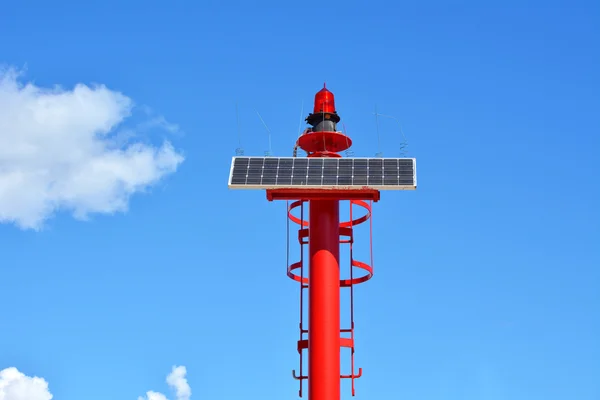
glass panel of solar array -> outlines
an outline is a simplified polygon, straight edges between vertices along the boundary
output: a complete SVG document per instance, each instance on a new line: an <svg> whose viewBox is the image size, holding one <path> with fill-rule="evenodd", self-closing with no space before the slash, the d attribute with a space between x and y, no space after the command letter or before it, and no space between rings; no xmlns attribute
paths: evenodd
<svg viewBox="0 0 600 400"><path fill-rule="evenodd" d="M296 187L319 188L352 187L368 187L383 190L416 189L416 160L412 158L312 158L274 157L233 157L229 182L229 188L275 188Z"/></svg>

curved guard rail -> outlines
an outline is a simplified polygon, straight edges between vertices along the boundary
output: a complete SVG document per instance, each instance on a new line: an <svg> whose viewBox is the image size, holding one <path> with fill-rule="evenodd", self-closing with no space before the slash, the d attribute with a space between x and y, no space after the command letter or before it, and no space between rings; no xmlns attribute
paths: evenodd
<svg viewBox="0 0 600 400"><path fill-rule="evenodd" d="M309 330L304 328L303 319L304 290L309 288L310 284L309 278L305 276L304 265L304 246L309 244L310 230L310 222L304 218L304 205L309 200L296 200L287 206L288 226L288 257L287 276L300 284L300 321L299 325L300 337L297 344L297 350L300 355L299 373L294 369L292 373L293 378L299 381L299 396L302 397L303 381L309 379L308 375L303 375L303 349L308 349L309 341L303 337ZM351 365L352 373L347 375L340 375L340 379L352 379L352 396L355 396L355 389L354 380L362 376L362 368L358 368L358 373L354 373L354 319L353 300L354 296L353 289L354 285L360 284L371 279L374 273L372 251L372 224L369 224L370 232L370 239L371 265L353 258L354 232L354 227L361 224L372 220L372 202L360 200L350 200L350 217L348 221L340 222L339 228L340 244L349 244L350 252L350 278L340 280L340 288L350 288L350 296L351 329L341 329L341 332L350 333L350 338L340 338L340 346L351 349ZM299 226L297 233L297 239L300 246L300 261L289 264L289 225L290 221ZM364 214L354 219L353 205L363 209ZM362 275L355 278L354 273L355 268L362 270ZM300 216L293 215L299 208Z"/></svg>

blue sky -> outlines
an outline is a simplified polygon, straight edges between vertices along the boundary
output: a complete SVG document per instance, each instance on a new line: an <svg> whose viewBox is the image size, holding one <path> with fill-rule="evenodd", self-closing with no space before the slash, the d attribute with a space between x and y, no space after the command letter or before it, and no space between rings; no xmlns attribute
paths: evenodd
<svg viewBox="0 0 600 400"><path fill-rule="evenodd" d="M133 399L152 390L180 399L165 379L174 366L185 366L193 399L295 399L298 388L290 373L297 365L298 287L285 276L285 203L268 203L263 192L230 191L226 184L231 158L239 145L235 109L238 102L242 146L248 155L263 155L269 140L255 110L271 128L273 154L291 156L303 105L305 117L324 81L333 93L357 156L399 156L400 135L393 120L381 120L379 150L373 109L399 118L408 141L408 156L418 158L419 189L415 192L385 192L373 211L375 278L356 289L357 363L365 372L357 382L357 400L379 398L435 400L594 400L600 398L600 190L599 180L600 6L592 1L473 2L249 2L124 2L110 1L9 2L0 10L0 62L5 68L0 95L0 241L0 370L13 367L27 376L44 377L55 400ZM116 153L110 144L136 143L134 153ZM88 175L91 160L104 167L107 175ZM43 89L61 85L62 93L25 89L27 82ZM357 258L368 257L368 244L363 233ZM30 175L49 165L55 175ZM349 386L343 383L343 399L350 399Z"/></svg>

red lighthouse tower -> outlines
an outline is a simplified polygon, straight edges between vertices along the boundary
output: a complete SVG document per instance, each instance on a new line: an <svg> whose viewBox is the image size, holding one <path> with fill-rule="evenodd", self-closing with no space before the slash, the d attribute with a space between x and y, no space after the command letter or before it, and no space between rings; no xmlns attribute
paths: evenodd
<svg viewBox="0 0 600 400"><path fill-rule="evenodd" d="M302 381L308 380L308 400L340 400L340 379L347 378L352 379L352 395L354 395L354 380L362 375L362 370L354 372L354 315L353 311L354 285L367 281L373 276L373 266L353 259L354 227L371 219L372 201L379 201L381 190L416 190L416 160L412 158L347 158L338 154L353 145L351 139L336 128L340 118L336 111L334 95L325 87L316 94L313 112L305 119L310 126L298 139L296 145L307 153L307 157L233 157L228 186L233 189L265 189L268 201L279 200L293 201L288 205L288 219L299 225L298 240L301 248L299 261L288 266L287 275L300 284L300 338L298 342L300 357L300 371L293 376L300 381L299 397L303 396ZM350 327L340 327L340 289L350 289ZM341 278L340 245L348 244L350 256L349 277ZM340 366L340 348L349 348L351 353L351 374L342 374ZM350 202L350 218L340 223L340 204L343 200ZM308 290L308 327L304 320L303 299ZM304 349L308 352L308 372L304 375L303 368ZM308 245L308 274L305 274L304 251L304 245ZM353 211L354 205L366 211L362 216L355 217ZM362 275L355 277L355 270L362 270ZM304 219L306 206L308 206L308 219ZM297 208L300 213L299 217L293 213Z"/></svg>

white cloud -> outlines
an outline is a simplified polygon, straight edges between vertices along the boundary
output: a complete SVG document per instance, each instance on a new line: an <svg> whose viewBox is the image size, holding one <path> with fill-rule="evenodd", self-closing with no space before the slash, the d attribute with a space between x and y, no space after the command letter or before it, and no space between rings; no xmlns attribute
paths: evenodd
<svg viewBox="0 0 600 400"><path fill-rule="evenodd" d="M133 128L123 129L120 125L132 115L133 103L131 99L102 85L90 86L79 84L69 91L58 87L42 88L32 83L22 84L17 70L0 70L0 223L12 223L24 229L41 229L46 220L59 210L67 210L79 219L86 219L89 214L122 212L127 210L130 196L147 189L164 177L174 172L184 159L167 140L158 146L131 140L140 132L152 127L160 129L170 134L178 130L177 126L168 122L162 116L155 116Z"/></svg>
<svg viewBox="0 0 600 400"><path fill-rule="evenodd" d="M180 366L176 367L174 366L171 373L168 375L166 380L169 386L175 389L176 391L177 400L189 400L191 396L191 389L185 377L187 373L186 366Z"/></svg>
<svg viewBox="0 0 600 400"><path fill-rule="evenodd" d="M0 400L52 400L53 396L49 391L48 384L43 378L27 376L13 367L0 370ZM176 400L189 400L191 396L191 389L186 378L187 371L185 366L174 366L170 374L167 376L166 381L170 388L175 391L176 396ZM164 394L153 391L147 391L145 397L138 397L138 400L169 400Z"/></svg>
<svg viewBox="0 0 600 400"><path fill-rule="evenodd" d="M37 377L28 377L13 367L0 370L0 400L51 400L53 396L48 389L48 384L44 379Z"/></svg>
<svg viewBox="0 0 600 400"><path fill-rule="evenodd" d="M191 389L186 378L187 371L185 366L174 366L170 374L167 376L166 381L170 388L174 390L176 395L176 400L189 400L191 396ZM168 400L166 396L161 393L151 391L146 392L146 398L140 396L137 400ZM0 400L4 400L1 397Z"/></svg>
<svg viewBox="0 0 600 400"><path fill-rule="evenodd" d="M168 400L166 396L164 394L157 392L152 391L148 391L146 395L147 396L146 399L143 397L138 397L138 400Z"/></svg>

